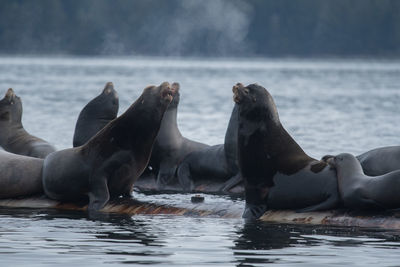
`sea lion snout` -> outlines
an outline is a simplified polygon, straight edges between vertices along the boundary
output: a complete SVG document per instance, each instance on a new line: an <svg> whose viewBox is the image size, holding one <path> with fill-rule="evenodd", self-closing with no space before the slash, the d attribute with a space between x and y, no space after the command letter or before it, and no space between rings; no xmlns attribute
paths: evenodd
<svg viewBox="0 0 400 267"><path fill-rule="evenodd" d="M171 102L175 93L174 88L173 90L171 86L168 82L164 82L160 85L161 89L161 95L164 101Z"/></svg>
<svg viewBox="0 0 400 267"><path fill-rule="evenodd" d="M114 90L114 86L112 82L107 82L104 88L103 93L107 95L113 92Z"/></svg>
<svg viewBox="0 0 400 267"><path fill-rule="evenodd" d="M17 97L16 96L12 88L9 88L6 93L5 96L5 98L9 100L10 102L13 98Z"/></svg>
<svg viewBox="0 0 400 267"><path fill-rule="evenodd" d="M243 96L248 94L249 92L249 90L241 83L237 83L237 84L233 86L232 91L234 94L233 98L234 102L239 103L241 102Z"/></svg>

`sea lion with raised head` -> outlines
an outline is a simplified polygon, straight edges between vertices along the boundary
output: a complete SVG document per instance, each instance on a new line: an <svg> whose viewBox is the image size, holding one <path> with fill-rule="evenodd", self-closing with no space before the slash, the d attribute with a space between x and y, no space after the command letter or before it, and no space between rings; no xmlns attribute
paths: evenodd
<svg viewBox="0 0 400 267"><path fill-rule="evenodd" d="M189 153L208 147L208 145L190 140L182 136L177 125L177 111L180 98L180 87L178 83L172 83L172 89L174 93L174 97L163 117L160 128L153 149L149 165L156 176L156 181L158 189L163 189L176 178L176 171L178 166Z"/></svg>
<svg viewBox="0 0 400 267"><path fill-rule="evenodd" d="M221 186L219 191L226 192L241 182L241 178L237 163L237 134L238 112L238 107L236 104L233 109L225 136L225 140L224 144L211 146L198 150L194 151L187 155L178 168L177 175L179 182L185 191L193 191L196 186L196 182L200 182L204 181L204 177L214 181L220 181Z"/></svg>
<svg viewBox="0 0 400 267"><path fill-rule="evenodd" d="M111 121L117 117L119 106L119 100L117 92L114 88L113 83L108 82L105 86L101 94L96 97L89 102L82 110L79 115L76 123L74 135L73 140L73 147L81 146L85 143L98 132L107 124Z"/></svg>
<svg viewBox="0 0 400 267"><path fill-rule="evenodd" d="M145 88L141 96L130 106L126 112L106 125L102 130L82 146L63 150L53 153L45 159L43 169L43 187L46 195L50 198L63 201L68 200L76 201L89 198L88 212L100 210L110 199L122 196L130 196L134 183L148 164L154 142L156 137L165 111L173 98L173 93L168 82L164 82L159 86L150 86Z"/></svg>
<svg viewBox="0 0 400 267"><path fill-rule="evenodd" d="M0 198L6 198L23 197L43 193L42 182L42 175L43 159L42 159L19 155L0 150Z"/></svg>
<svg viewBox="0 0 400 267"><path fill-rule="evenodd" d="M14 92L11 87L6 93L4 98L0 102L0 145L5 150L12 153L39 158L44 158L49 154L56 150L54 147L44 140L30 134L25 130L21 122L23 109L22 108L22 100Z"/></svg>
<svg viewBox="0 0 400 267"><path fill-rule="evenodd" d="M343 153L331 158L327 161L336 168L338 180L339 191L345 207L352 209L389 209L400 208L400 170L393 171L379 176L368 176L364 174L363 169L357 158L350 154L346 153Z"/></svg>
<svg viewBox="0 0 400 267"><path fill-rule="evenodd" d="M239 167L244 181L246 206L242 217L250 219L258 218L268 209L295 209L299 211L314 211L331 209L337 207L340 201L337 185L336 171L324 162L309 157L283 127L280 121L276 107L272 97L266 89L256 84L252 84L246 87L239 83L233 86L234 100L239 106L238 147L238 157Z"/></svg>

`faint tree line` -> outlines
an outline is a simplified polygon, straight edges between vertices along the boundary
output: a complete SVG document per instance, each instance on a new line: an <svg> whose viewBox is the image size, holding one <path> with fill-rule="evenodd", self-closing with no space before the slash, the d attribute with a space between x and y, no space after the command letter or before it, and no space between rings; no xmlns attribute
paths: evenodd
<svg viewBox="0 0 400 267"><path fill-rule="evenodd" d="M77 1L64 0L1 0L0 5L0 54L67 54L90 55L102 54L123 55L220 56L395 56L400 56L400 1L394 0L227 0L84 0Z"/></svg>

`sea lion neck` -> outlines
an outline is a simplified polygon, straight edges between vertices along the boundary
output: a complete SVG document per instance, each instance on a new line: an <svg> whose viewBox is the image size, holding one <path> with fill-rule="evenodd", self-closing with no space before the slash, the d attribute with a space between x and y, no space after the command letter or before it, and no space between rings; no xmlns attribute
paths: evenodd
<svg viewBox="0 0 400 267"><path fill-rule="evenodd" d="M242 143L242 147L247 147L246 150L253 151L259 151L266 160L268 166L263 166L270 172L280 172L287 175L295 173L306 166L310 162L314 160L306 154L303 150L278 121L271 120L255 121L250 121L240 115L239 120L239 139Z"/></svg>
<svg viewBox="0 0 400 267"><path fill-rule="evenodd" d="M96 135L92 138L84 145L83 152L91 148L98 147L95 149L103 152L101 153L109 154L113 152L113 147L118 147L119 149L134 150L139 156L141 152L144 155L150 153L161 122L162 116L165 111L166 107L158 106L150 108L144 100L143 96L141 96L120 116L115 119L108 124ZM148 142L144 142L143 140L148 140Z"/></svg>
<svg viewBox="0 0 400 267"><path fill-rule="evenodd" d="M15 122L13 121L6 121L4 122L0 121L0 127L1 131L0 138L0 145L6 145L9 141L10 143L10 139L14 137L18 137L27 133L23 127L22 123L20 120Z"/></svg>
<svg viewBox="0 0 400 267"><path fill-rule="evenodd" d="M171 140L172 137L173 138L179 137L182 138L182 135L178 127L177 122L177 107L171 107L166 110L162 119L157 139L163 138L167 139L164 141Z"/></svg>

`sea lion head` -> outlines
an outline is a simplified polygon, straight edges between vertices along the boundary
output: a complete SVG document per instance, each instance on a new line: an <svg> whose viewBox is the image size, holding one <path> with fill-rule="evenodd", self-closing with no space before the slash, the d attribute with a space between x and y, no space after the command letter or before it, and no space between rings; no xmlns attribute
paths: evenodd
<svg viewBox="0 0 400 267"><path fill-rule="evenodd" d="M117 92L114 88L114 86L112 82L107 82L102 92L102 95L106 96L110 99L112 100L112 104L114 105L118 105L119 103L119 97Z"/></svg>
<svg viewBox="0 0 400 267"><path fill-rule="evenodd" d="M22 113L22 103L20 97L17 96L14 92L12 88L9 88L6 93L4 97L0 102L0 121L19 122L21 121Z"/></svg>
<svg viewBox="0 0 400 267"><path fill-rule="evenodd" d="M93 100L93 104L94 112L97 113L101 112L101 118L105 118L109 117L109 119L112 119L116 117L118 112L119 106L119 97L117 92L114 88L114 86L112 82L107 82L101 94Z"/></svg>
<svg viewBox="0 0 400 267"><path fill-rule="evenodd" d="M341 164L345 164L347 162L353 162L358 160L351 154L347 153L342 153L337 155L336 156L327 158L327 162L334 166L337 166ZM325 157L327 157L326 155Z"/></svg>
<svg viewBox="0 0 400 267"><path fill-rule="evenodd" d="M245 87L242 83L238 83L232 88L233 94L233 99L239 106L240 114L248 119L253 121L264 120L267 116L272 122L279 123L279 117L276 106L272 97L268 91L263 87L257 84L251 84Z"/></svg>
<svg viewBox="0 0 400 267"><path fill-rule="evenodd" d="M344 176L348 176L345 174L356 172L363 173L362 166L354 155L347 153L342 153L340 154L339 154L334 157L328 159L328 163L336 168L337 171L339 176L343 177Z"/></svg>
<svg viewBox="0 0 400 267"><path fill-rule="evenodd" d="M174 92L171 86L168 82L164 82L157 86L149 86L145 88L142 94L141 103L143 104L148 103L148 104L157 106L157 105L161 104L161 106L166 107L172 102L174 96Z"/></svg>

